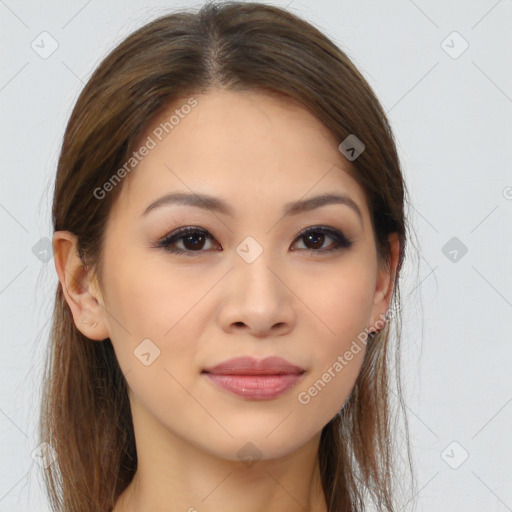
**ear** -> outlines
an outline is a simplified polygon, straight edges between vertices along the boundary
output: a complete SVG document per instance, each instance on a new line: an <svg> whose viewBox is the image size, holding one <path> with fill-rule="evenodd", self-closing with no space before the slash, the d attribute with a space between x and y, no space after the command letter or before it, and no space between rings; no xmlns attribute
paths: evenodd
<svg viewBox="0 0 512 512"><path fill-rule="evenodd" d="M388 242L390 246L390 262L380 262L377 276L373 307L370 319L370 325L368 329L371 332L376 332L382 329L385 323L386 314L390 305L393 293L395 276L398 263L400 246L398 235L397 233L391 233L388 237Z"/></svg>
<svg viewBox="0 0 512 512"><path fill-rule="evenodd" d="M78 254L77 247L77 236L68 231L55 231L52 240L55 266L63 291L64 296L71 310L76 327L88 338L99 341L109 337L108 318L99 285L93 271L85 267Z"/></svg>

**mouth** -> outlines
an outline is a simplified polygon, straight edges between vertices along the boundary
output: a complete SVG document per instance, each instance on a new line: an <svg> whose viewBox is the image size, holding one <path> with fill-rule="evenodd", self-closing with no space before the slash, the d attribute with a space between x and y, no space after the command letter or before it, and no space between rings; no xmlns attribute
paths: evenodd
<svg viewBox="0 0 512 512"><path fill-rule="evenodd" d="M210 368L205 368L202 372L215 386L238 396L253 400L266 400L278 397L297 384L304 377L306 370L280 357L269 357L262 360L258 360L252 357L240 357L225 361Z"/></svg>

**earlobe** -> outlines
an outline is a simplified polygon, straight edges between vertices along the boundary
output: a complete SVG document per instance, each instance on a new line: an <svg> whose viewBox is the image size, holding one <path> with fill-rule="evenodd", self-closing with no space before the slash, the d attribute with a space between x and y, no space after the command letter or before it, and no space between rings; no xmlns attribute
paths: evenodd
<svg viewBox="0 0 512 512"><path fill-rule="evenodd" d="M71 310L75 325L84 335L93 340L103 340L109 337L107 317L99 287L94 285L95 278L92 271L86 268L78 255L76 235L68 231L55 231L52 241L55 267L62 287L64 296Z"/></svg>
<svg viewBox="0 0 512 512"><path fill-rule="evenodd" d="M388 237L388 242L390 246L390 259L387 265L379 265L376 288L374 298L374 303L370 321L369 332L375 332L381 330L386 320L386 314L390 306L394 288L395 279L399 256L400 246L399 238L397 233L391 233Z"/></svg>

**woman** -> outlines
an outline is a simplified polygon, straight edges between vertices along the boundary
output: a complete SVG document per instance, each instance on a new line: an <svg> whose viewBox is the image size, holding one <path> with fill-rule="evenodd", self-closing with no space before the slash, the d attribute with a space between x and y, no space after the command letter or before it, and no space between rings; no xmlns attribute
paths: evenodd
<svg viewBox="0 0 512 512"><path fill-rule="evenodd" d="M198 13L184 11L161 17L133 33L105 58L82 91L68 124L59 161L53 207L54 259L59 280L41 420L42 438L57 454L45 473L52 508L61 511L283 511L346 512L366 509L372 503L380 510L396 510L389 381L390 310L399 306L399 275L405 255L406 221L404 217L405 189L392 133L377 98L345 54L310 24L277 7L253 3L206 4Z"/></svg>

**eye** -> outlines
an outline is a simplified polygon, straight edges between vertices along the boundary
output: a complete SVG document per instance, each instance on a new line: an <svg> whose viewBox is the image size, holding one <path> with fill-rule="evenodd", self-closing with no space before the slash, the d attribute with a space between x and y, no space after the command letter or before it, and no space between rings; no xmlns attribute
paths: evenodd
<svg viewBox="0 0 512 512"><path fill-rule="evenodd" d="M342 232L335 229L322 226L317 226L308 228L300 232L297 238L303 240L305 244L311 245L304 250L309 250L313 252L325 253L329 253L337 250L349 248L353 243L353 241L347 238ZM316 250L322 247L326 239L334 240L330 247L320 250Z"/></svg>
<svg viewBox="0 0 512 512"><path fill-rule="evenodd" d="M168 235L157 244L158 247L162 247L166 252L177 254L182 254L190 256L194 256L193 252L205 252L201 250L204 246L207 240L214 240L212 236L204 229L192 226L188 226L177 230ZM177 242L182 242L183 249L174 247Z"/></svg>
<svg viewBox="0 0 512 512"><path fill-rule="evenodd" d="M194 256L201 252L205 252L204 247L215 240L208 231L198 227L192 226L188 226L179 229L171 233L155 244L156 247L162 248L167 252L175 254L181 254L189 256ZM300 232L295 240L303 242L306 247L299 250L307 250L313 253L329 253L338 250L349 248L354 242L347 238L341 231L323 226L314 226L306 229ZM331 244L326 248L322 248L326 240L331 239ZM177 246L181 243L181 248Z"/></svg>

